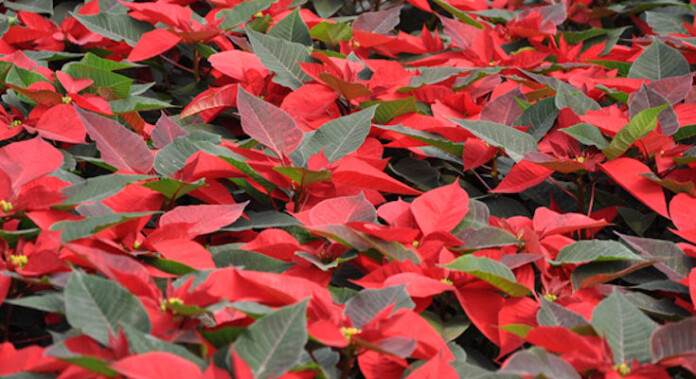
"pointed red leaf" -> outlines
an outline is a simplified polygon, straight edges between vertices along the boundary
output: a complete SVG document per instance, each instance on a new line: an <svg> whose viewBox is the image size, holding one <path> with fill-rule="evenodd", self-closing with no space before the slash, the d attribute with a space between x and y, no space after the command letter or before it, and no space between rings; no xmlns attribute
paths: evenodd
<svg viewBox="0 0 696 379"><path fill-rule="evenodd" d="M239 218L248 202L229 205L199 205L179 206L166 213L160 219L158 224L162 227L171 224L190 224L188 232L191 237L214 232L227 225L231 224Z"/></svg>
<svg viewBox="0 0 696 379"><path fill-rule="evenodd" d="M240 87L237 98L237 106L240 113L242 128L247 135L273 150L279 157L283 156L287 156L301 143L303 136L303 132L296 124L293 118L281 109L249 93Z"/></svg>
<svg viewBox="0 0 696 379"><path fill-rule="evenodd" d="M310 226L320 225L343 224L350 222L374 222L376 218L376 211L372 204L362 195L352 196L337 197L325 200L317 204L309 211L308 220Z"/></svg>
<svg viewBox="0 0 696 379"><path fill-rule="evenodd" d="M74 106L69 104L59 104L52 107L41 116L37 123L35 128L30 128L37 131L42 137L52 140L79 144L85 142L86 132L85 127L78 116Z"/></svg>
<svg viewBox="0 0 696 379"><path fill-rule="evenodd" d="M113 166L119 169L139 173L147 173L152 169L154 161L154 155L142 138L133 132L129 131L126 127L111 119L100 116L90 112L77 109L77 112L86 128L89 135L97 144L98 149L104 162Z"/></svg>
<svg viewBox="0 0 696 379"><path fill-rule="evenodd" d="M664 192L661 186L653 182L640 174L647 174L652 172L649 167L637 160L631 158L623 157L599 165L602 170L636 198L665 218L669 218Z"/></svg>
<svg viewBox="0 0 696 379"><path fill-rule="evenodd" d="M422 193L402 183L380 170L360 159L349 157L344 157L340 162L339 166L332 172L332 180L335 182L353 185L359 187L398 194L411 195L418 195Z"/></svg>
<svg viewBox="0 0 696 379"><path fill-rule="evenodd" d="M154 243L153 245L156 250L161 253L164 258L185 264L195 269L199 270L214 269L215 265L212 259L212 254L202 246L194 241L186 240L167 240Z"/></svg>
<svg viewBox="0 0 696 379"><path fill-rule="evenodd" d="M461 187L457 181L451 184L429 191L417 198L412 202L411 209L417 223L425 235L438 231L449 232L456 227L467 213L469 209L469 198L467 193Z"/></svg>
<svg viewBox="0 0 696 379"><path fill-rule="evenodd" d="M454 378L460 377L459 375L447 361L441 353L438 354L410 374L407 378L414 379L418 378L421 379L431 379Z"/></svg>
<svg viewBox="0 0 696 379"><path fill-rule="evenodd" d="M263 65L257 55L239 50L231 50L211 55L208 59L213 68L238 81L246 82L245 72L249 70L256 70L264 76L268 75L268 71Z"/></svg>
<svg viewBox="0 0 696 379"><path fill-rule="evenodd" d="M175 46L182 41L182 38L171 32L166 29L154 29L154 30L147 32L142 35L129 55L127 59L132 62L136 62L151 58L167 51Z"/></svg>
<svg viewBox="0 0 696 379"><path fill-rule="evenodd" d="M541 207L536 209L533 219L533 228L538 234L546 236L554 234L562 234L581 229L603 227L611 224L602 219L598 220L576 213L559 214L545 207Z"/></svg>
<svg viewBox="0 0 696 379"><path fill-rule="evenodd" d="M93 80L85 78L75 79L61 71L57 71L56 75L59 80L61 84L65 89L68 94L77 93L81 91L89 86L93 84Z"/></svg>
<svg viewBox="0 0 696 379"><path fill-rule="evenodd" d="M539 165L525 160L522 160L513 166L507 175L503 179L497 187L490 192L496 193L518 193L537 185L543 182L551 176L554 171L545 167Z"/></svg>
<svg viewBox="0 0 696 379"><path fill-rule="evenodd" d="M30 140L15 142L0 149L0 171L4 172L11 181L12 191L16 191L25 184L31 181L54 171L59 168L63 161L63 156L60 151L41 138L37 137ZM0 194L4 191L0 189Z"/></svg>
<svg viewBox="0 0 696 379"><path fill-rule="evenodd" d="M177 377L194 379L203 378L203 375L197 365L190 361L168 352L148 352L143 354L127 357L111 365L111 368L128 377L134 379L168 378L173 378Z"/></svg>

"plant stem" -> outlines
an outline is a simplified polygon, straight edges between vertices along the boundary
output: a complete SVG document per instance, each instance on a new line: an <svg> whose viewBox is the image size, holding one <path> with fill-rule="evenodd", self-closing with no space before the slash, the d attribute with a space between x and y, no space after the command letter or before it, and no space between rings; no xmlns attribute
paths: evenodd
<svg viewBox="0 0 696 379"><path fill-rule="evenodd" d="M577 198L576 196L577 203L578 213L583 214L585 213L585 188L583 179L583 175L579 175L576 182L577 188Z"/></svg>
<svg viewBox="0 0 696 379"><path fill-rule="evenodd" d="M200 81L200 71L199 73L200 58L198 50L194 50L193 75L194 74L195 81L198 82Z"/></svg>
<svg viewBox="0 0 696 379"><path fill-rule="evenodd" d="M340 379L348 379L349 376L355 363L356 355L354 351L350 345L344 352L344 356L347 360L345 361L343 365Z"/></svg>

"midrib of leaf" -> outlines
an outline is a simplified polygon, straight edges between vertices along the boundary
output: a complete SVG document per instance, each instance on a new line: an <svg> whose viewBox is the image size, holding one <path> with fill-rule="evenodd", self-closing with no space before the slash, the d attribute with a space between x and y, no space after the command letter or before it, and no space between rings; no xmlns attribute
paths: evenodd
<svg viewBox="0 0 696 379"><path fill-rule="evenodd" d="M259 368L256 374L257 377L266 370L266 367L274 353L278 348L281 342L285 337L288 331L293 324L294 321L297 317L304 309L300 307L298 310L286 324L284 328L282 329L281 338L277 338L275 342L272 344L271 348L259 367Z"/></svg>
<svg viewBox="0 0 696 379"><path fill-rule="evenodd" d="M358 120L354 125L345 135L346 138L343 138L334 150L330 157L325 157L330 161L328 162L333 162L338 152L340 152L342 147L347 143L348 139L347 137L352 136L354 132L360 128L360 125L364 119L364 117ZM365 112L372 118L373 113Z"/></svg>

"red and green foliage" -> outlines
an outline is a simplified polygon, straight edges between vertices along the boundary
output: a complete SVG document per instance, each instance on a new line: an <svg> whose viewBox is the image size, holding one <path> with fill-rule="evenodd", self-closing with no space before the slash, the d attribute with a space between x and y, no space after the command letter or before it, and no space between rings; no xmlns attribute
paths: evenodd
<svg viewBox="0 0 696 379"><path fill-rule="evenodd" d="M23 378L399 378L659 378L696 376L696 93L691 66L696 65L695 5L672 1L363 0L164 0L145 2L94 0L54 3L50 0L5 0L0 7L0 376Z"/></svg>

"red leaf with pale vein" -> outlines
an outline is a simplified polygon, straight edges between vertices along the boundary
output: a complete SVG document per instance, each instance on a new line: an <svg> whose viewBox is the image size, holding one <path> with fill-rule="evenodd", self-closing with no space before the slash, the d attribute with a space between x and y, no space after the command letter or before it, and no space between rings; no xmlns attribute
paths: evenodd
<svg viewBox="0 0 696 379"><path fill-rule="evenodd" d="M529 161L523 160L514 165L507 175L503 179L497 187L490 192L495 193L518 193L537 185L543 182L553 174L554 170L552 170Z"/></svg>
<svg viewBox="0 0 696 379"><path fill-rule="evenodd" d="M160 117L156 123L154 128L150 134L155 146L160 149L172 142L178 137L188 135L186 131L162 112Z"/></svg>
<svg viewBox="0 0 696 379"><path fill-rule="evenodd" d="M23 185L33 180L50 173L59 168L63 161L63 156L60 151L41 138L36 137L30 140L15 142L0 149L0 171L4 172L11 181L11 187L13 192L18 190ZM0 190L0 195L5 191Z"/></svg>
<svg viewBox="0 0 696 379"><path fill-rule="evenodd" d="M129 131L126 127L111 119L100 116L87 111L77 109L78 114L86 128L88 134L97 144L98 149L104 162L122 170L133 172L146 174L152 169L154 161L154 155L145 142L140 136L133 132Z"/></svg>
<svg viewBox="0 0 696 379"><path fill-rule="evenodd" d="M181 378L194 379L203 378L203 375L197 365L190 361L168 352L149 352L134 356L130 356L111 364L111 368L128 377L134 379L171 378Z"/></svg>
<svg viewBox="0 0 696 379"><path fill-rule="evenodd" d="M274 151L279 157L283 156L287 156L299 145L303 137L303 131L298 127L293 118L280 108L257 97L240 88L237 97L237 106L240 113L242 128L247 135Z"/></svg>
<svg viewBox="0 0 696 379"><path fill-rule="evenodd" d="M164 258L185 264L195 269L199 270L216 269L215 265L212 259L212 254L202 246L194 241L186 240L167 240L154 243L153 245L156 250L161 253Z"/></svg>
<svg viewBox="0 0 696 379"><path fill-rule="evenodd" d="M159 223L160 227L172 224L182 223L192 225L187 231L191 237L214 232L234 222L241 216L244 209L248 202L238 204L226 205L199 205L179 206L166 213L160 218Z"/></svg>
<svg viewBox="0 0 696 379"><path fill-rule="evenodd" d="M457 181L451 184L429 191L417 198L412 202L411 209L417 223L425 235L438 231L449 232L458 225L469 210L469 198L467 193L460 186Z"/></svg>
<svg viewBox="0 0 696 379"><path fill-rule="evenodd" d="M622 187L643 203L665 218L669 218L664 192L661 186L640 175L652 172L649 167L637 160L631 158L623 157L599 165L601 169Z"/></svg>
<svg viewBox="0 0 696 379"><path fill-rule="evenodd" d="M73 105L65 104L59 104L52 107L44 113L37 122L35 129L42 137L52 140L79 144L85 142L86 132L85 127L81 121Z"/></svg>
<svg viewBox="0 0 696 379"><path fill-rule="evenodd" d="M535 231L541 235L563 234L581 229L603 227L611 224L602 219L599 221L581 214L575 213L559 214L545 207L541 207L536 209L533 219L533 227Z"/></svg>
<svg viewBox="0 0 696 379"><path fill-rule="evenodd" d="M366 351L358 356L358 364L361 372L365 377L367 379L401 379L404 372L408 366L408 362L404 359L378 353L374 351Z"/></svg>
<svg viewBox="0 0 696 379"><path fill-rule="evenodd" d="M307 226L337 224L344 224L350 222L374 222L376 218L376 211L372 204L361 194L356 196L347 196L334 198L325 200L317 204L309 211L308 220L311 223Z"/></svg>
<svg viewBox="0 0 696 379"><path fill-rule="evenodd" d="M344 157L340 162L338 167L332 171L332 181L352 185L359 187L371 189L384 192L389 192L397 194L412 195L418 195L422 193L402 183L360 159L349 157Z"/></svg>
<svg viewBox="0 0 696 379"><path fill-rule="evenodd" d="M202 92L194 98L191 102L181 113L180 117L183 118L191 116L203 112L216 110L220 110L223 108L233 107L237 105L237 98L238 86L236 83L217 88L211 88Z"/></svg>
<svg viewBox="0 0 696 379"><path fill-rule="evenodd" d="M440 352L438 354L410 374L407 378L412 379L432 379L455 378L459 377L459 375L443 356Z"/></svg>
<svg viewBox="0 0 696 379"><path fill-rule="evenodd" d="M224 74L238 81L247 82L245 72L252 69L258 71L262 76L266 76L269 72L263 65L257 55L239 50L233 50L217 53L212 55L207 59L214 68Z"/></svg>
<svg viewBox="0 0 696 379"><path fill-rule="evenodd" d="M165 29L155 29L143 34L129 55L127 59L132 62L136 62L151 58L161 54L169 50L182 41L182 38L171 32Z"/></svg>
<svg viewBox="0 0 696 379"><path fill-rule="evenodd" d="M692 307L696 310L696 268L692 268L687 278L688 282L689 291L692 303Z"/></svg>

